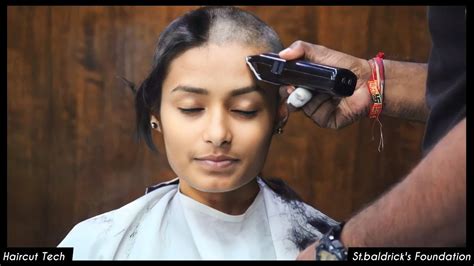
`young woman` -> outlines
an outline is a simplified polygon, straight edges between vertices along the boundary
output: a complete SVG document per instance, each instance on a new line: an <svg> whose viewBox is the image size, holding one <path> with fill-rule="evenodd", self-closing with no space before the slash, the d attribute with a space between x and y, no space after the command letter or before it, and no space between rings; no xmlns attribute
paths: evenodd
<svg viewBox="0 0 474 266"><path fill-rule="evenodd" d="M258 174L263 167L273 135L280 132L286 121L288 114L284 101L280 101L277 87L272 88L257 84L245 62L246 56L267 52L279 52L283 46L274 31L254 15L233 7L203 7L188 13L172 22L161 35L156 49L152 71L136 92L137 129L140 135L154 151L153 137L163 137L169 164L178 177L172 181L152 187L144 196L120 208L84 221L75 226L61 243L61 247L74 247L73 259L254 259L295 259L299 252L322 235L335 221L302 202L284 183L262 179Z"/></svg>

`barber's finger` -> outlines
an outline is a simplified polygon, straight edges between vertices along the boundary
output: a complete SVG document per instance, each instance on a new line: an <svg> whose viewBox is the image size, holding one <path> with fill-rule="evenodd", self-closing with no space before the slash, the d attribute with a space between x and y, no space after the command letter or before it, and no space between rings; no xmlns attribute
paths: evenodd
<svg viewBox="0 0 474 266"><path fill-rule="evenodd" d="M279 90L279 94L282 99L286 99L294 89L294 87L290 85L283 85L285 86L280 86Z"/></svg>
<svg viewBox="0 0 474 266"><path fill-rule="evenodd" d="M289 96L295 89L294 86L288 85L283 85L285 86L280 86L279 91L279 93L283 101L286 103ZM297 108L292 105L288 103L287 106L289 112L294 112L298 110L298 108Z"/></svg>
<svg viewBox="0 0 474 266"><path fill-rule="evenodd" d="M290 112L294 112L298 111L298 108L294 106L290 103L288 103L287 106L288 111Z"/></svg>
<svg viewBox="0 0 474 266"><path fill-rule="evenodd" d="M305 115L312 119L318 126L325 128L329 127L333 128L335 125L334 121L329 121L333 116L334 118L334 113L340 101L340 98L335 98L328 94L320 93L315 93L311 101L306 104L303 108Z"/></svg>
<svg viewBox="0 0 474 266"><path fill-rule="evenodd" d="M305 54L305 46L303 41L296 41L287 48L281 51L279 54L280 57L286 60L291 60L303 57Z"/></svg>
<svg viewBox="0 0 474 266"><path fill-rule="evenodd" d="M329 54L334 52L334 51L323 46L313 44L299 40L293 43L287 48L281 51L279 54L280 57L286 60L291 60L299 58L303 58L310 61L314 63L322 63Z"/></svg>
<svg viewBox="0 0 474 266"><path fill-rule="evenodd" d="M337 126L334 120L335 118L334 112L336 111L338 102L341 101L338 99L330 98L322 103L318 108L316 112L315 112L311 115L311 119L318 125L321 127L328 128L336 128Z"/></svg>
<svg viewBox="0 0 474 266"><path fill-rule="evenodd" d="M287 89L287 93L290 94L297 89L293 86L288 86Z"/></svg>
<svg viewBox="0 0 474 266"><path fill-rule="evenodd" d="M302 107L304 112L310 117L316 112L321 105L322 104L330 99L332 96L328 94L323 93L313 92L313 96L311 100Z"/></svg>

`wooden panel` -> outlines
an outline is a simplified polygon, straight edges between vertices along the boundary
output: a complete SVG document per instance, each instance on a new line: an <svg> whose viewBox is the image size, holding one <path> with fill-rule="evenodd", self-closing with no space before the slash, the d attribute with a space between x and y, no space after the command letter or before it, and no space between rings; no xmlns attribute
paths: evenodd
<svg viewBox="0 0 474 266"><path fill-rule="evenodd" d="M8 69L7 127L8 139L7 169L8 173L8 246L55 246L77 222L100 213L117 208L142 195L146 186L174 178L174 174L167 164L163 144L157 135L159 154L150 153L143 143L138 144L134 141L135 119L132 93L115 77L119 74L139 83L149 72L158 35L174 18L196 7L7 7L8 39L7 45ZM371 141L372 122L366 119L338 131L319 128L301 113L293 113L283 134L274 138L263 174L284 179L308 202L336 219L345 219L407 173L420 158L420 145L425 125L387 117L381 118L384 127L385 149L381 154L377 151L377 130L374 130L376 141ZM243 9L253 12L270 25L279 33L285 46L299 39L318 44L368 59L381 49L391 59L426 62L430 46L425 7L384 7L244 6Z"/></svg>
<svg viewBox="0 0 474 266"><path fill-rule="evenodd" d="M49 169L51 134L50 128L51 122L51 108L49 99L51 83L50 47L51 42L50 33L44 30L50 28L50 10L46 7L31 8L23 7L8 8L8 25L15 25L15 28L8 28L8 38L7 73L8 77L7 126L8 142L7 146L8 156L7 161L8 183L7 187L8 229L8 244L19 244L40 245L48 242L45 228L49 221L49 215L55 211L49 208L48 185L51 174ZM24 23L16 23L19 19Z"/></svg>

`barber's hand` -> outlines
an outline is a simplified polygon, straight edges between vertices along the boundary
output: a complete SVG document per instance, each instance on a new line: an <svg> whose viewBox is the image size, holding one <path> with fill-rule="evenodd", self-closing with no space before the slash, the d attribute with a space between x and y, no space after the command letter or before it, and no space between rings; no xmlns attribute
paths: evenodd
<svg viewBox="0 0 474 266"><path fill-rule="evenodd" d="M286 49L279 53L280 57L287 60L291 60L300 58L312 62L337 67L345 68L351 70L356 75L358 79L354 93L350 97L342 98L333 97L327 94L313 92L313 98L301 108L308 117L321 127L335 129L344 127L358 120L362 117L367 115L370 107L371 98L366 85L371 73L371 69L367 60L359 58L320 46L301 41L296 41ZM288 97L290 93L296 89L291 86L284 86L280 88L280 95L284 98Z"/></svg>
<svg viewBox="0 0 474 266"><path fill-rule="evenodd" d="M299 254L296 259L297 260L315 260L315 250L316 244L319 242L315 242L306 248L306 249L299 253Z"/></svg>

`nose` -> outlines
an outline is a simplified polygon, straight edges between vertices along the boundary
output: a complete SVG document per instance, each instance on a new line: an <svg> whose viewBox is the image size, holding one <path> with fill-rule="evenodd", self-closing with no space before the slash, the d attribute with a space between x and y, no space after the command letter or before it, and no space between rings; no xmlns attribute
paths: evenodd
<svg viewBox="0 0 474 266"><path fill-rule="evenodd" d="M209 143L216 147L221 147L227 144L230 144L232 140L232 134L228 124L228 122L223 111L210 111L210 109L208 113L209 117L208 122L206 126L203 134L203 138L206 143Z"/></svg>

